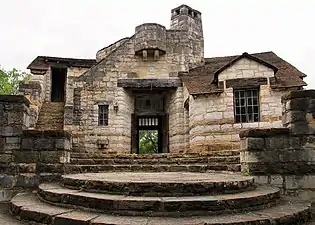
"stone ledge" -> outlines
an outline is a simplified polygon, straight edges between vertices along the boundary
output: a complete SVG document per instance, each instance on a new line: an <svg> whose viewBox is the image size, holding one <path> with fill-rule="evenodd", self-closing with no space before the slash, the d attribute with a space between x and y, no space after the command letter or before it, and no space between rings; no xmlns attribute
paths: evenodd
<svg viewBox="0 0 315 225"><path fill-rule="evenodd" d="M41 91L41 86L39 81L29 81L26 83L20 83L19 88L20 89L36 89L40 91Z"/></svg>
<svg viewBox="0 0 315 225"><path fill-rule="evenodd" d="M315 174L315 164L307 164L311 162L302 161L298 161L300 162L256 162L252 163L248 162L242 162L241 164L242 168L242 172L249 172L250 175L298 175L308 175Z"/></svg>
<svg viewBox="0 0 315 225"><path fill-rule="evenodd" d="M28 99L25 96L21 95L0 95L0 102L4 102L17 103L24 103L28 108L30 104L30 103Z"/></svg>
<svg viewBox="0 0 315 225"><path fill-rule="evenodd" d="M253 137L269 137L283 135L290 135L291 133L290 129L288 128L271 128L267 129L252 129L244 130L239 133L240 138Z"/></svg>
<svg viewBox="0 0 315 225"><path fill-rule="evenodd" d="M118 79L117 85L118 87L129 88L174 88L181 87L182 85L182 83L180 79Z"/></svg>
<svg viewBox="0 0 315 225"><path fill-rule="evenodd" d="M291 92L286 94L282 96L281 101L282 99L282 103L288 100L299 98L307 98L305 97L315 98L315 90L301 90L297 91L291 91Z"/></svg>
<svg viewBox="0 0 315 225"><path fill-rule="evenodd" d="M34 137L45 138L49 138L53 137L54 138L66 138L70 139L71 137L71 133L67 131L55 130L43 130L45 131L39 130L25 130L23 133L23 138L27 137L36 138Z"/></svg>
<svg viewBox="0 0 315 225"><path fill-rule="evenodd" d="M237 78L239 79L234 79L226 80L226 88L245 88L243 87L249 88L258 87L261 85L267 85L267 78Z"/></svg>

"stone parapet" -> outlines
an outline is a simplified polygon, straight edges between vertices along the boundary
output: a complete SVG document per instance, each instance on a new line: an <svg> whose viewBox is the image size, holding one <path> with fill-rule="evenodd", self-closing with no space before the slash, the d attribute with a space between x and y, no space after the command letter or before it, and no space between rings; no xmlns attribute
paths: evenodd
<svg viewBox="0 0 315 225"><path fill-rule="evenodd" d="M315 140L313 118L315 111L315 90L308 90L306 91L293 91L287 94L282 97L283 109L283 124L286 128L260 129L251 129L240 132L241 144L241 151L240 155L241 165L241 169L243 173L256 176L256 182L258 183L275 185L281 188L285 194L290 194L297 195L301 198L315 200L315 150Z"/></svg>
<svg viewBox="0 0 315 225"><path fill-rule="evenodd" d="M315 134L315 90L303 90L301 91L293 91L287 94L282 96L283 111L283 115L282 120L284 126L291 129L292 133L297 134Z"/></svg>

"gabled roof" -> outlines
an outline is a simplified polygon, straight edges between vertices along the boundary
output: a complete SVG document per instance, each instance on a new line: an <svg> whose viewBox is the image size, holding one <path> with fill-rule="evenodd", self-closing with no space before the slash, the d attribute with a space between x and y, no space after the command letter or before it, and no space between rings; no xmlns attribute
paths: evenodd
<svg viewBox="0 0 315 225"><path fill-rule="evenodd" d="M191 95L197 94L216 93L221 89L218 86L217 74L225 69L225 67L231 66L230 64L237 61L243 55L236 55L232 56L217 57L209 58L205 58L205 65L192 69L187 73L179 73L180 77ZM280 88L297 87L306 86L307 84L301 79L307 76L292 65L281 58L272 52L263 52L261 53L257 53L245 55L257 61L262 62L267 66L271 68L277 69L275 72L275 78L271 86L273 88Z"/></svg>
<svg viewBox="0 0 315 225"><path fill-rule="evenodd" d="M96 63L96 60L94 59L87 59L67 58L55 57L45 56L37 56L39 57L35 58L27 68L27 69L36 70L47 70L51 64L63 66L70 67L70 66L77 67L89 68Z"/></svg>
<svg viewBox="0 0 315 225"><path fill-rule="evenodd" d="M252 60L265 66L270 68L270 69L274 70L275 74L277 72L278 68L271 64L263 60L258 58L253 55L251 55L246 52L245 52L241 55L236 57L225 65L216 71L215 73L216 77L218 75L226 69L230 67L235 64L235 63L241 59L246 58Z"/></svg>

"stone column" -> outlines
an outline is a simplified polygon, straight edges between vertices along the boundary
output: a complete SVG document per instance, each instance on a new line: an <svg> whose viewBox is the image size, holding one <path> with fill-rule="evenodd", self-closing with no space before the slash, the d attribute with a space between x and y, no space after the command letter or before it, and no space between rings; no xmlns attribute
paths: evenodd
<svg viewBox="0 0 315 225"><path fill-rule="evenodd" d="M14 164L14 152L20 149L20 145L21 137L23 130L27 129L29 125L29 114L30 112L29 107L30 103L29 103L28 99L23 96L4 95L0 95L0 188L10 188L15 186L17 181L17 177L15 176L18 171Z"/></svg>
<svg viewBox="0 0 315 225"><path fill-rule="evenodd" d="M293 134L315 134L315 90L301 90L299 91L293 91L289 93L282 96L283 112L282 122L284 127L290 128Z"/></svg>

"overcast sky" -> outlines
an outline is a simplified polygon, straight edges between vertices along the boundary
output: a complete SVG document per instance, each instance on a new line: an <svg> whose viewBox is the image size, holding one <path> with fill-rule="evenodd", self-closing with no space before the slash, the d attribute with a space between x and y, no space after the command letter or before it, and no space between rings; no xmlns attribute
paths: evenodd
<svg viewBox="0 0 315 225"><path fill-rule="evenodd" d="M286 60L308 75L306 80L309 84L309 88L315 88L315 1L311 0L194 0L161 0L155 1L139 0L0 0L0 65L6 69L17 68L25 71L27 66L37 55L84 58L94 58L97 51L121 38L133 35L135 26L148 22L159 23L169 28L170 22L170 10L182 4L186 4L200 11L202 15L205 43L205 57L210 57L240 54L246 51L250 53L266 51L274 51L277 55Z"/></svg>

